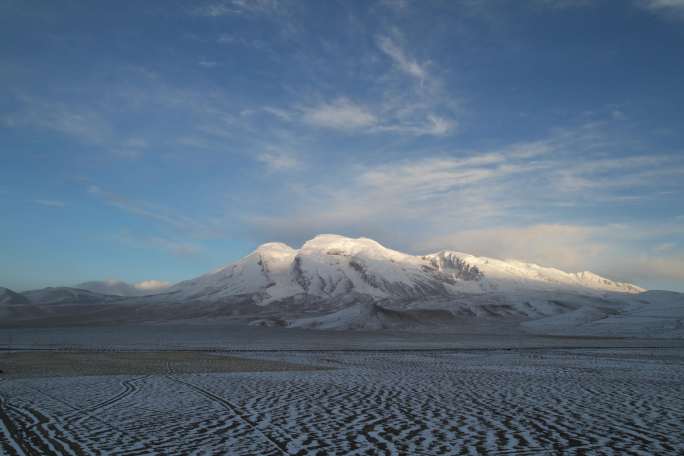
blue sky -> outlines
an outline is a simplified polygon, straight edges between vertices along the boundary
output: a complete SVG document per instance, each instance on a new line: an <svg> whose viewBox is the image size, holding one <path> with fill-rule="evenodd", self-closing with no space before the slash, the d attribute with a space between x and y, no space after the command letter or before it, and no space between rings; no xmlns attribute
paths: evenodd
<svg viewBox="0 0 684 456"><path fill-rule="evenodd" d="M17 290L109 278L136 282L151 279L173 282L200 274L237 259L265 241L283 241L295 246L321 232L371 237L388 246L415 254L449 248L475 254L526 260L571 271L588 270L648 287L684 290L684 0L590 1L316 1L236 0L197 2L50 2L2 0L0 14L0 284Z"/></svg>

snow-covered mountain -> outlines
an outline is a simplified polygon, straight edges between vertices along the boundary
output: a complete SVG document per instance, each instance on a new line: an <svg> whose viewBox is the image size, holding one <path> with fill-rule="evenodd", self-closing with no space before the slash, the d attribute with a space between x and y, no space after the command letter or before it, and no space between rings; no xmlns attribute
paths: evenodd
<svg viewBox="0 0 684 456"><path fill-rule="evenodd" d="M30 303L37 304L96 304L115 301L122 299L120 296L109 295L98 293L83 289L68 287L47 287L42 289L32 290L21 293Z"/></svg>
<svg viewBox="0 0 684 456"><path fill-rule="evenodd" d="M379 329L445 331L487 327L496 334L502 330L565 335L623 334L621 321L629 322L629 333L650 337L684 337L684 294L649 292L635 285L618 282L587 272L572 273L519 261L486 258L453 251L443 251L426 255L410 255L389 249L370 239L356 239L335 235L320 235L306 242L298 250L279 242L264 244L242 259L211 272L143 296L121 296L133 292L117 283L85 283L89 289L58 287L17 293L0 289L0 322L39 320L44 324L88 323L193 321L197 323L238 322L254 325L325 329Z"/></svg>
<svg viewBox="0 0 684 456"><path fill-rule="evenodd" d="M447 251L421 256L413 256L389 249L370 239L362 238L354 239L336 235L320 235L305 243L299 250L280 243L270 243L262 245L249 255L236 262L192 280L181 282L168 289L175 299L187 300L216 301L239 295L251 298L256 304L265 305L297 296L330 299L353 295L362 295L378 300L410 300L489 293L513 293L529 291L559 291L595 295L607 293L639 293L645 290L635 285L613 281L589 272L571 273L519 261L494 259Z"/></svg>

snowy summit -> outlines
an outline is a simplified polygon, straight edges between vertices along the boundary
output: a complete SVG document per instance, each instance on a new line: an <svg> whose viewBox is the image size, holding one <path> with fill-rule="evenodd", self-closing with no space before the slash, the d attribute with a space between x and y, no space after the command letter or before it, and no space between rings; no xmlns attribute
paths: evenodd
<svg viewBox="0 0 684 456"><path fill-rule="evenodd" d="M294 249L282 243L269 243L259 246L255 251L236 262L194 279L179 283L168 289L187 299L209 300L216 301L229 296L250 295L259 303L266 304L282 299L302 295L331 298L354 294L366 295L376 299L409 299L495 292L518 292L528 290L549 290L570 291L594 294L607 292L636 293L646 291L635 285L613 281L588 272L572 273L513 260L500 260L450 251L446 251L420 256L409 255L385 247L373 240L365 238L352 238L324 233L304 243L300 249Z"/></svg>

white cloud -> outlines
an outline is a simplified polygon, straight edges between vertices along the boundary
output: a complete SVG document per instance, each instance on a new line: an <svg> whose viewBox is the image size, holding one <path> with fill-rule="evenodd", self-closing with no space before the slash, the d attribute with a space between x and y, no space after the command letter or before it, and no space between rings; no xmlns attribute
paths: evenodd
<svg viewBox="0 0 684 456"><path fill-rule="evenodd" d="M667 243L656 246L652 255L640 249L636 243L657 238L660 230L644 225L618 225L596 226L553 224L539 224L520 227L502 227L460 231L456 230L448 235L430 239L418 244L418 248L426 250L453 249L473 254L497 258L522 260L573 272L589 270L616 280L628 281L643 285L656 280L684 281L684 255L675 251L676 244Z"/></svg>
<svg viewBox="0 0 684 456"><path fill-rule="evenodd" d="M388 123L375 126L372 131L379 132L394 132L402 134L407 134L419 136L425 135L428 136L442 136L454 132L457 128L457 123L451 120L432 114L428 114L426 118L421 122L404 122Z"/></svg>
<svg viewBox="0 0 684 456"><path fill-rule="evenodd" d="M585 7L590 6L594 4L595 0L534 0L538 5L544 7L548 7L558 9Z"/></svg>
<svg viewBox="0 0 684 456"><path fill-rule="evenodd" d="M149 146L148 140L138 137L133 137L123 141L119 146L113 146L112 153L118 157L129 159L136 159L142 156L144 152Z"/></svg>
<svg viewBox="0 0 684 456"><path fill-rule="evenodd" d="M201 60L197 63L201 66L207 68L213 68L217 66L218 64L218 62L213 60Z"/></svg>
<svg viewBox="0 0 684 456"><path fill-rule="evenodd" d="M637 5L642 8L664 17L668 17L676 19L684 19L684 0L637 0Z"/></svg>
<svg viewBox="0 0 684 456"><path fill-rule="evenodd" d="M666 281L671 281L679 284L684 283L684 256L650 256L636 253L632 255L612 258L613 262L610 266L612 274L625 280L641 283L645 283L652 281L660 283Z"/></svg>
<svg viewBox="0 0 684 456"><path fill-rule="evenodd" d="M16 95L15 99L18 106L16 110L0 118L0 125L10 128L31 128L61 134L77 142L95 149L109 152L113 157L130 159L140 157L149 146L148 140L137 136L129 137L130 132L117 131L117 123L109 111L95 100L84 103L57 101L22 95ZM108 96L121 96L113 90L104 90ZM122 99L118 110L130 101Z"/></svg>
<svg viewBox="0 0 684 456"><path fill-rule="evenodd" d="M355 103L345 98L339 98L330 103L325 103L312 107L303 108L303 120L307 123L314 126L342 130L351 130L364 129L376 124L378 120L374 114L369 111L366 107Z"/></svg>
<svg viewBox="0 0 684 456"><path fill-rule="evenodd" d="M286 110L273 107L265 107L261 109L267 113L272 115L282 120L286 121L290 121L292 118L292 116L290 112Z"/></svg>
<svg viewBox="0 0 684 456"><path fill-rule="evenodd" d="M393 39L387 36L379 36L377 40L379 48L388 56L391 58L401 71L419 80L421 83L425 81L428 76L425 67L409 57L401 47L399 47Z"/></svg>
<svg viewBox="0 0 684 456"><path fill-rule="evenodd" d="M48 207L63 208L65 205L63 201L36 199L38 200L33 200L34 203L39 204L42 206Z"/></svg>
<svg viewBox="0 0 684 456"><path fill-rule="evenodd" d="M134 284L134 287L137 289L146 291L159 290L172 286L170 282L155 280L145 280Z"/></svg>
<svg viewBox="0 0 684 456"><path fill-rule="evenodd" d="M87 144L100 145L110 140L112 136L112 126L98 112L82 107L76 107L65 103L55 102L49 102L25 96L20 96L16 99L23 106L17 111L7 115L1 120L3 125L10 128L29 127L49 130L69 136Z"/></svg>
<svg viewBox="0 0 684 456"><path fill-rule="evenodd" d="M427 119L429 127L426 131L426 135L427 134L438 136L446 134L452 131L456 126L454 122L448 119L430 114Z"/></svg>
<svg viewBox="0 0 684 456"><path fill-rule="evenodd" d="M654 245L662 244L667 237L683 235L658 232L645 226L627 227L611 226L607 228L569 224L564 215L569 207L595 209L646 202L650 198L660 198L663 189L681 192L684 172L682 158L674 155L643 154L620 158L605 158L595 147L606 139L582 127L574 133L566 130L539 141L515 144L483 152L434 153L382 164L356 163L323 180L300 182L287 190L290 204L279 213L263 213L247 218L246 222L262 240L283 240L296 243L320 232L337 232L374 237L397 247L420 253L433 249L452 248L495 257L506 256L571 270L593 269L612 278L638 281L651 280L649 271L628 270L617 264L633 260L641 254L636 246L648 239L650 244L643 247L652 254L638 263L644 267L668 254L673 265L682 259L672 252L652 250Z"/></svg>
<svg viewBox="0 0 684 456"><path fill-rule="evenodd" d="M404 12L408 9L409 5L409 0L381 0L381 4L386 7L397 12Z"/></svg>
<svg viewBox="0 0 684 456"><path fill-rule="evenodd" d="M34 203L44 206L48 207L57 208L63 208L65 207L65 203L61 201L55 200L35 199L37 200L33 200Z"/></svg>
<svg viewBox="0 0 684 456"><path fill-rule="evenodd" d="M270 239L285 235L301 239L318 232L336 231L342 229L367 235L383 231L385 226L410 228L414 239L434 232L441 227L474 225L505 212L509 205L519 204L516 200L515 181L507 182L511 177L539 170L540 165L526 162L518 158L526 149L525 145L518 144L504 150L456 157L446 155L371 166L359 164L347 170L347 178L341 181L329 181L298 188L291 196L294 207L288 208L286 215L262 215L249 217L246 222ZM528 147L538 155L543 149L538 143L530 143Z"/></svg>
<svg viewBox="0 0 684 456"><path fill-rule="evenodd" d="M148 141L143 138L137 137L133 137L124 141L122 145L126 147L137 148L145 148L149 146Z"/></svg>
<svg viewBox="0 0 684 456"><path fill-rule="evenodd" d="M677 244L672 242L666 242L658 245L653 249L654 251L655 252L660 254L667 253L674 251L677 246Z"/></svg>
<svg viewBox="0 0 684 456"><path fill-rule="evenodd" d="M427 72L427 66L419 63L396 43L403 41L399 30L392 30L390 35L376 37L376 43L379 48L394 64L379 75L369 77L373 82L369 87L369 95L361 102L345 96L319 99L317 103L310 103L291 106L287 108L267 106L256 109L244 109L241 114L245 117L262 111L286 122L298 121L310 126L349 132L373 134L395 134L409 136L445 136L458 131L459 123L454 119L459 99L453 94L445 96L442 82ZM421 82L419 86L415 84L416 79ZM309 96L316 97L315 92ZM377 60L374 54L372 60Z"/></svg>
<svg viewBox="0 0 684 456"><path fill-rule="evenodd" d="M290 170L298 168L300 164L296 156L293 154L278 150L271 149L258 155L257 160L262 163L271 171L279 171Z"/></svg>
<svg viewBox="0 0 684 456"><path fill-rule="evenodd" d="M95 196L100 199L108 205L129 213L138 216L153 220L167 226L184 233L188 233L194 236L201 237L207 237L215 234L221 229L211 224L203 223L193 218L179 214L172 210L165 208L155 206L149 203L131 200L123 196L101 189L99 186L90 184L87 189L88 193ZM189 252L194 250L190 248L186 249L181 245L176 247L169 243L169 250L175 250L179 252L186 250Z"/></svg>
<svg viewBox="0 0 684 456"><path fill-rule="evenodd" d="M417 61L399 43L406 41L398 29L391 29L388 34L376 36L376 43L380 51L390 59L393 71L386 72L379 80L382 88L382 101L374 111L378 113L379 121L372 131L379 132L392 132L405 135L424 136L443 136L458 131L458 122L453 119L459 109L458 96L452 91L447 95L444 90L446 84L428 70L428 64ZM415 81L420 82L416 86Z"/></svg>
<svg viewBox="0 0 684 456"><path fill-rule="evenodd" d="M667 9L684 9L684 0L641 0L640 2L642 6L652 9L656 10Z"/></svg>
<svg viewBox="0 0 684 456"><path fill-rule="evenodd" d="M199 255L204 252L204 248L199 244L187 242L182 240L178 240L160 236L134 236L130 233L125 231L113 237L114 240L122 245L138 249L151 249L176 256L183 257Z"/></svg>
<svg viewBox="0 0 684 456"><path fill-rule="evenodd" d="M383 106L372 109L367 106L353 102L346 98L341 97L329 102L307 107L299 108L304 123L312 126L347 131L370 133L395 133L403 135L422 136L442 136L452 133L457 130L458 124L452 120L429 112L422 117L418 116L403 118L402 113ZM291 120L293 116L289 111L267 107L261 109L285 121Z"/></svg>
<svg viewBox="0 0 684 456"><path fill-rule="evenodd" d="M276 12L279 8L279 2L275 0L222 0L218 1L212 1L196 7L191 11L196 15L212 17L218 17L228 15L251 14L267 14Z"/></svg>
<svg viewBox="0 0 684 456"><path fill-rule="evenodd" d="M611 116L613 120L623 120L627 119L627 117L625 113L621 110L617 109L613 109L611 112Z"/></svg>
<svg viewBox="0 0 684 456"><path fill-rule="evenodd" d="M574 138L564 133L563 138L551 137L546 140L515 144L485 152L445 153L373 165L358 164L341 172L338 182L319 182L303 189L293 196L294 210L301 209L306 220L318 219L323 228L328 222L334 230L334 222L344 225L369 223L392 224L400 221L420 224L424 227L445 227L457 222L463 231L466 225L475 226L486 221L493 223L500 219L519 219L523 217L541 217L543 213L563 207L583 205L594 207L606 204L626 204L660 196L650 191L651 188L680 190L684 168L681 158L664 155L641 155L617 159L593 158L596 153L590 148L591 154L583 155ZM317 195L312 200L307 195Z"/></svg>
<svg viewBox="0 0 684 456"><path fill-rule="evenodd" d="M418 244L416 247L427 252L444 249L452 249L478 255L504 259L516 259L560 268L569 271L580 271L586 269L595 258L606 251L606 246L594 238L597 230L592 227L576 225L550 224L538 224L524 227L503 227L455 231L447 235L429 239Z"/></svg>
<svg viewBox="0 0 684 456"><path fill-rule="evenodd" d="M490 153L462 159L454 158L430 158L398 164L393 164L372 168L359 176L358 182L370 189L387 193L392 192L405 195L405 199L438 194L457 188L475 184L487 179L498 177L515 169L510 167L497 167L504 159L500 154Z"/></svg>

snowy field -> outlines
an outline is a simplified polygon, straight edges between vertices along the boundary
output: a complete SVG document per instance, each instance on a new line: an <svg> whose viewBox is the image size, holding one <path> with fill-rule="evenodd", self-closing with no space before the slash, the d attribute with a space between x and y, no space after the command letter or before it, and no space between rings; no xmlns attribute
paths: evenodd
<svg viewBox="0 0 684 456"><path fill-rule="evenodd" d="M684 351L684 338L658 339L655 331L649 338L552 336L523 334L517 325L503 324L499 321L467 321L460 327L453 326L450 333L383 331L321 331L293 328L250 327L243 324L188 324L90 326L37 328L33 327L0 328L0 350L16 348L23 349L112 349L135 350L178 349L207 350L362 350L431 349L571 347L575 348L592 347L606 348L679 347Z"/></svg>
<svg viewBox="0 0 684 456"><path fill-rule="evenodd" d="M147 371L132 361L129 374L95 375L88 371L39 376L29 371L5 372L0 378L0 445L2 454L80 454L173 455L212 454L272 455L383 454L632 454L684 454L684 349L674 348L465 350L410 352L334 351L240 352L237 373L227 364L219 373L208 357L235 362L235 354L185 353L180 363L162 353L155 365L146 360ZM203 361L193 370L191 361L195 355Z"/></svg>

